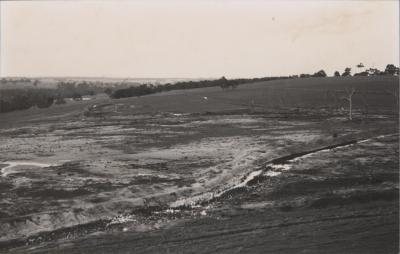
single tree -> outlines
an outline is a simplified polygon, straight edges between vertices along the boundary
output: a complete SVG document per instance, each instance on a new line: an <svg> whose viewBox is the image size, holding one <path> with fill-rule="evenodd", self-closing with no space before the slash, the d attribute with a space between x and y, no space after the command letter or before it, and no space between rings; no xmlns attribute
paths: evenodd
<svg viewBox="0 0 400 254"><path fill-rule="evenodd" d="M351 69L352 68L346 67L344 73L343 71L342 76L351 76Z"/></svg>
<svg viewBox="0 0 400 254"><path fill-rule="evenodd" d="M357 90L353 87L350 89L345 89L346 95L341 98L347 101L348 101L349 105L349 120L352 120L352 98L356 91Z"/></svg>
<svg viewBox="0 0 400 254"><path fill-rule="evenodd" d="M364 67L363 63L360 63L356 66L359 68L364 68Z"/></svg>
<svg viewBox="0 0 400 254"><path fill-rule="evenodd" d="M391 75L399 74L399 68L392 64L388 64L385 69L385 73Z"/></svg>
<svg viewBox="0 0 400 254"><path fill-rule="evenodd" d="M335 71L334 74L335 77L340 77L341 76L339 72L337 71Z"/></svg>
<svg viewBox="0 0 400 254"><path fill-rule="evenodd" d="M326 77L327 76L324 70L321 70L313 74L313 77Z"/></svg>
<svg viewBox="0 0 400 254"><path fill-rule="evenodd" d="M375 68L370 68L367 70L365 71L369 73L368 74L372 76L373 75L380 75L381 73L381 71L379 69Z"/></svg>
<svg viewBox="0 0 400 254"><path fill-rule="evenodd" d="M311 76L310 74L300 74L300 78L307 78Z"/></svg>

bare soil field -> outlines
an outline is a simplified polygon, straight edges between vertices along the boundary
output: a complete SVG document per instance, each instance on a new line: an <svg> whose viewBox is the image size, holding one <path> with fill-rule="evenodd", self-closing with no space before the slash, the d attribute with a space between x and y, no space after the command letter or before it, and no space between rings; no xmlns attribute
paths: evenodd
<svg viewBox="0 0 400 254"><path fill-rule="evenodd" d="M114 100L100 96L88 101L73 102L44 109L33 109L0 114L0 252L21 253L300 253L398 253L398 223L399 189L398 102L391 92L398 91L398 77L379 76L373 77L323 78L280 80L239 86L236 90L221 91L220 87L175 91L147 96ZM344 89L355 87L353 121L347 119L347 103L341 99Z"/></svg>

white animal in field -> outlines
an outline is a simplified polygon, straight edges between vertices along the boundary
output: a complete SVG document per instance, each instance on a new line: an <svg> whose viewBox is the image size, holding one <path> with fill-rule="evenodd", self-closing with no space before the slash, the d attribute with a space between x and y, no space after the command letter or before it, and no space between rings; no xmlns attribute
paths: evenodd
<svg viewBox="0 0 400 254"><path fill-rule="evenodd" d="M208 100L208 97L203 97L204 100Z"/></svg>

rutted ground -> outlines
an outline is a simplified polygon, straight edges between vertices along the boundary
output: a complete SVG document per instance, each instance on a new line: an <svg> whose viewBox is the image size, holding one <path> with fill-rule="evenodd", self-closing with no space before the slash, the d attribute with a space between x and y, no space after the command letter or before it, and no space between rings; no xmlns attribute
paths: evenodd
<svg viewBox="0 0 400 254"><path fill-rule="evenodd" d="M398 226L398 136L392 134L398 132L397 111L393 110L394 99L386 95L367 94L372 97L368 112L363 112L361 98L355 100L354 121L346 121L346 112L335 104L328 104L320 91L336 86L335 82L322 86L313 79L291 87L290 81L239 87L235 91L225 92L210 88L111 101L107 99L79 102L62 106L2 114L0 124L0 250L23 252L63 252L67 253L110 252L192 252L201 253L264 252L268 250L275 253L302 250L319 253L327 250L338 253L352 249L362 253L393 252L397 245ZM372 81L367 84L362 80L351 79L362 89L382 90L382 84L391 88L397 86L394 80L383 84ZM313 93L301 88L309 83L316 89Z"/></svg>
<svg viewBox="0 0 400 254"><path fill-rule="evenodd" d="M398 134L388 134L366 139L347 145L340 145L336 148L321 150L293 158L279 159L271 163L261 164L258 168L262 173L238 188L228 191L208 202L198 203L187 210L180 208L149 212L146 221L138 214L117 217L108 224L120 226L103 235L89 235L82 237L73 237L69 240L15 249L36 253L48 252L60 247L59 253L87 253L95 251L101 253L112 251L119 253L133 252L138 253L176 252L217 253L231 253L235 251L258 253L270 252L277 253L285 253L300 249L306 252L315 253L325 252L330 253L395 253L398 247L398 174ZM274 175L269 172L280 172ZM271 167L272 163L279 166Z"/></svg>
<svg viewBox="0 0 400 254"><path fill-rule="evenodd" d="M350 139L367 137L381 133L393 132L392 128L378 128L380 123L349 124L346 129L338 130L338 126L346 125L346 121L326 118L324 123L319 123L320 119L298 118L292 121L266 117L265 115L198 115L164 114L155 115L117 116L111 116L100 121L96 118L86 117L72 118L65 122L32 124L28 127L19 127L1 130L0 142L2 175L0 182L0 187L8 192L1 192L1 241L26 237L41 232L113 218L130 218L137 208L150 207L177 207L181 205L192 205L201 199L213 199L212 194L240 183L245 176L272 159L308 148L316 148ZM382 126L387 126L389 119L381 119ZM369 132L361 132L360 126Z"/></svg>
<svg viewBox="0 0 400 254"><path fill-rule="evenodd" d="M40 124L36 126L2 130L0 146L1 152L2 170L1 185L10 191L2 194L1 210L2 218L1 239L6 240L27 236L33 233L76 225L119 215L139 206L160 204L164 205L175 201L181 197L210 190L231 179L239 177L252 169L258 159L274 157L271 139L258 131L250 131L265 125L265 120L256 117L224 116L203 117L177 116L167 117L155 116L123 121L110 119L99 123L97 119L88 119L52 124ZM277 121L273 126L280 125Z"/></svg>

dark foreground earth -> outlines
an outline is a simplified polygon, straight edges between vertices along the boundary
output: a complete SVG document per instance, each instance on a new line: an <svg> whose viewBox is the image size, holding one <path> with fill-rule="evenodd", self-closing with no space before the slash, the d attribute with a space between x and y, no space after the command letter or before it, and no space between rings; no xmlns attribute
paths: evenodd
<svg viewBox="0 0 400 254"><path fill-rule="evenodd" d="M327 108L325 102L301 97L318 90L319 84L314 79L315 87L277 83L242 86L234 91L199 89L178 93L117 100L102 98L55 107L3 114L0 124L0 252L9 253L399 253L399 156L398 113L395 102L390 96L377 93L381 88L362 79L344 81L332 80L330 85L357 85L359 90L372 97L367 113L361 97L354 108L354 120L347 120L345 105L330 104ZM286 95L301 87L303 95L290 101L306 102L314 105L284 103L279 96L274 96L264 105L260 98L248 105L248 98L279 93ZM380 81L390 89L395 88L397 80Z"/></svg>

